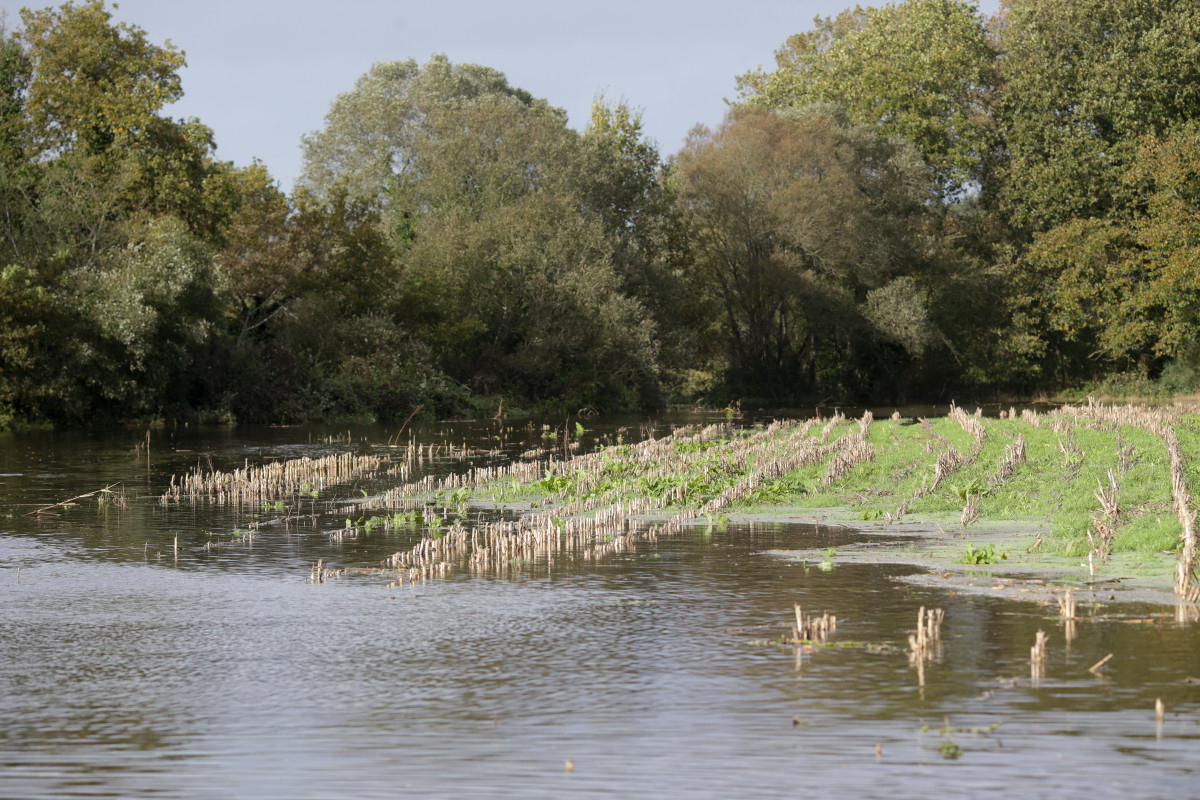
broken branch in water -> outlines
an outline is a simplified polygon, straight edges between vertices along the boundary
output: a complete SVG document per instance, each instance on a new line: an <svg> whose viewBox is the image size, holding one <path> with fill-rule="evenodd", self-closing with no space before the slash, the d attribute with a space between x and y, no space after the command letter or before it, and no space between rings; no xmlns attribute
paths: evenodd
<svg viewBox="0 0 1200 800"><path fill-rule="evenodd" d="M26 513L24 516L36 516L44 512L55 508L64 507L78 500L102 494L108 494L118 496L120 495L112 490L114 486L119 486L122 484L118 483L109 485L104 488L76 496L60 502L42 507Z"/></svg>

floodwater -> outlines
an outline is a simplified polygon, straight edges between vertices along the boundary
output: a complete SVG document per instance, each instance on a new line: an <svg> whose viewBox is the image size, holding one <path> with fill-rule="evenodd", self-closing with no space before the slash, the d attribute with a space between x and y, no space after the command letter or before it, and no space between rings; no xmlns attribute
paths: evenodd
<svg viewBox="0 0 1200 800"><path fill-rule="evenodd" d="M825 571L767 554L776 549L837 547L865 536L854 531L797 525L729 526L638 546L636 552L598 561L521 564L503 578L456 573L445 579L393 587L381 574L350 575L324 584L308 584L312 563L367 568L414 542L411 534L383 533L339 545L328 538L345 521L337 501L388 488L384 479L324 494L305 508L317 518L283 526L275 512L162 506L156 500L172 476L198 464L221 468L344 451L388 453L389 430L284 428L257 430L155 430L148 460L133 450L143 431L0 435L0 798L129 797L180 798L530 798L921 797L932 796L1179 798L1200 796L1200 684L1200 625L1179 625L1166 607L1081 607L1078 635L1068 647L1055 608L915 586L896 579L905 568L843 563ZM462 424L420 428L421 442L463 442L510 457L535 444L539 432ZM796 601L808 612L837 614L836 646L802 652L771 641L787 633ZM907 659L907 637L921 605L945 608L941 653L925 667L925 686ZM101 509L93 497L34 522L23 512L120 481L128 507ZM1028 653L1039 628L1051 634L1045 677L1032 681ZM436 456L421 468L441 475L465 462ZM627 441L649 433L634 420L620 433ZM618 435L615 425L597 425L584 439ZM1114 657L1095 675L1087 669L1110 652Z"/></svg>

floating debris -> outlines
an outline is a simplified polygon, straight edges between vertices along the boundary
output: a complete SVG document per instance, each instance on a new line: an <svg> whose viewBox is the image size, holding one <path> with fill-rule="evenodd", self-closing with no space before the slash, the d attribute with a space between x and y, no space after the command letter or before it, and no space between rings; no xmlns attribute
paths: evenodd
<svg viewBox="0 0 1200 800"><path fill-rule="evenodd" d="M1113 658L1113 654L1110 653L1089 668L1089 672L1096 676L1100 676L1100 670Z"/></svg>
<svg viewBox="0 0 1200 800"><path fill-rule="evenodd" d="M38 508L23 515L35 517L53 509L66 507L72 505L78 500L96 496L99 511L106 511L111 506L121 509L127 508L127 502L124 490L119 483L109 485L101 489L75 496L66 500Z"/></svg>

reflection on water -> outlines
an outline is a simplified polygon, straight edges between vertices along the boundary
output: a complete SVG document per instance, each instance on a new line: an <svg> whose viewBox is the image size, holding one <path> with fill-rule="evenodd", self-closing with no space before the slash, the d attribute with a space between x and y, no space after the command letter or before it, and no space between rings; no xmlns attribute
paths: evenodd
<svg viewBox="0 0 1200 800"><path fill-rule="evenodd" d="M147 498L200 454L221 466L269 456L311 454L337 446L307 444L303 430L285 429L258 440L191 434L151 457L150 481L122 438L32 435L1 451L0 520L0 797L295 797L706 797L995 795L1193 797L1200 730L1195 677L1200 677L1200 626L1176 626L1168 608L1121 608L1122 616L1082 622L1068 649L1053 608L977 596L960 596L891 580L899 568L841 564L825 573L767 555L768 549L843 545L854 533L806 526L737 526L646 546L623 558L591 563L527 564L511 579L466 576L390 589L374 575L309 586L306 565L320 556L344 565L372 565L397 544L386 538L336 546L318 529L265 525L250 544L204 549L206 532L228 535L253 520L227 510L164 510ZM118 479L131 488L129 509L107 515L83 505L50 522L30 523L12 503L46 504ZM770 642L788 631L793 602L838 615L837 646L800 654ZM923 690L903 651L920 605L945 608L942 657L928 665ZM1051 634L1045 679L1030 682L1029 649L1039 628ZM1098 679L1087 669L1107 653L1115 654ZM1168 710L1160 727L1153 712L1156 697ZM177 563L170 545L178 534L183 551ZM512 435L507 451L530 446Z"/></svg>

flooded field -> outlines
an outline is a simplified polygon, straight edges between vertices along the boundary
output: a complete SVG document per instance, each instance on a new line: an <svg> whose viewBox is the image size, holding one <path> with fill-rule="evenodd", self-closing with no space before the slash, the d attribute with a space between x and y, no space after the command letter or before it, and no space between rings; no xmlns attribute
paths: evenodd
<svg viewBox="0 0 1200 800"><path fill-rule="evenodd" d="M899 579L915 567L836 561L824 568L781 557L777 551L839 548L870 535L845 528L776 524L703 524L599 558L552 557L513 561L502 571L456 571L443 578L394 581L379 567L391 555L411 548L429 532L405 523L341 537L354 504L402 482L385 470L335 486L300 490L261 506L161 502L175 475L350 453L410 464L405 482L505 461L538 449L564 458L605 441L637 441L670 430L631 422L588 425L579 451L570 451L570 432L450 423L396 436L396 430L153 431L148 459L139 432L6 435L0 444L0 797L588 797L918 796L1186 797L1194 795L1200 764L1200 625L1177 622L1172 608L1159 605L1084 605L1069 645L1056 607L923 586ZM838 627L823 647L786 644L797 602L808 612L836 614ZM920 674L907 655L920 607L944 609L940 640ZM1029 652L1039 630L1049 633L1044 671L1034 678ZM498 516L472 505L454 519L468 529ZM112 491L29 517L26 512L107 487ZM333 581L311 582L316 562L341 573Z"/></svg>

